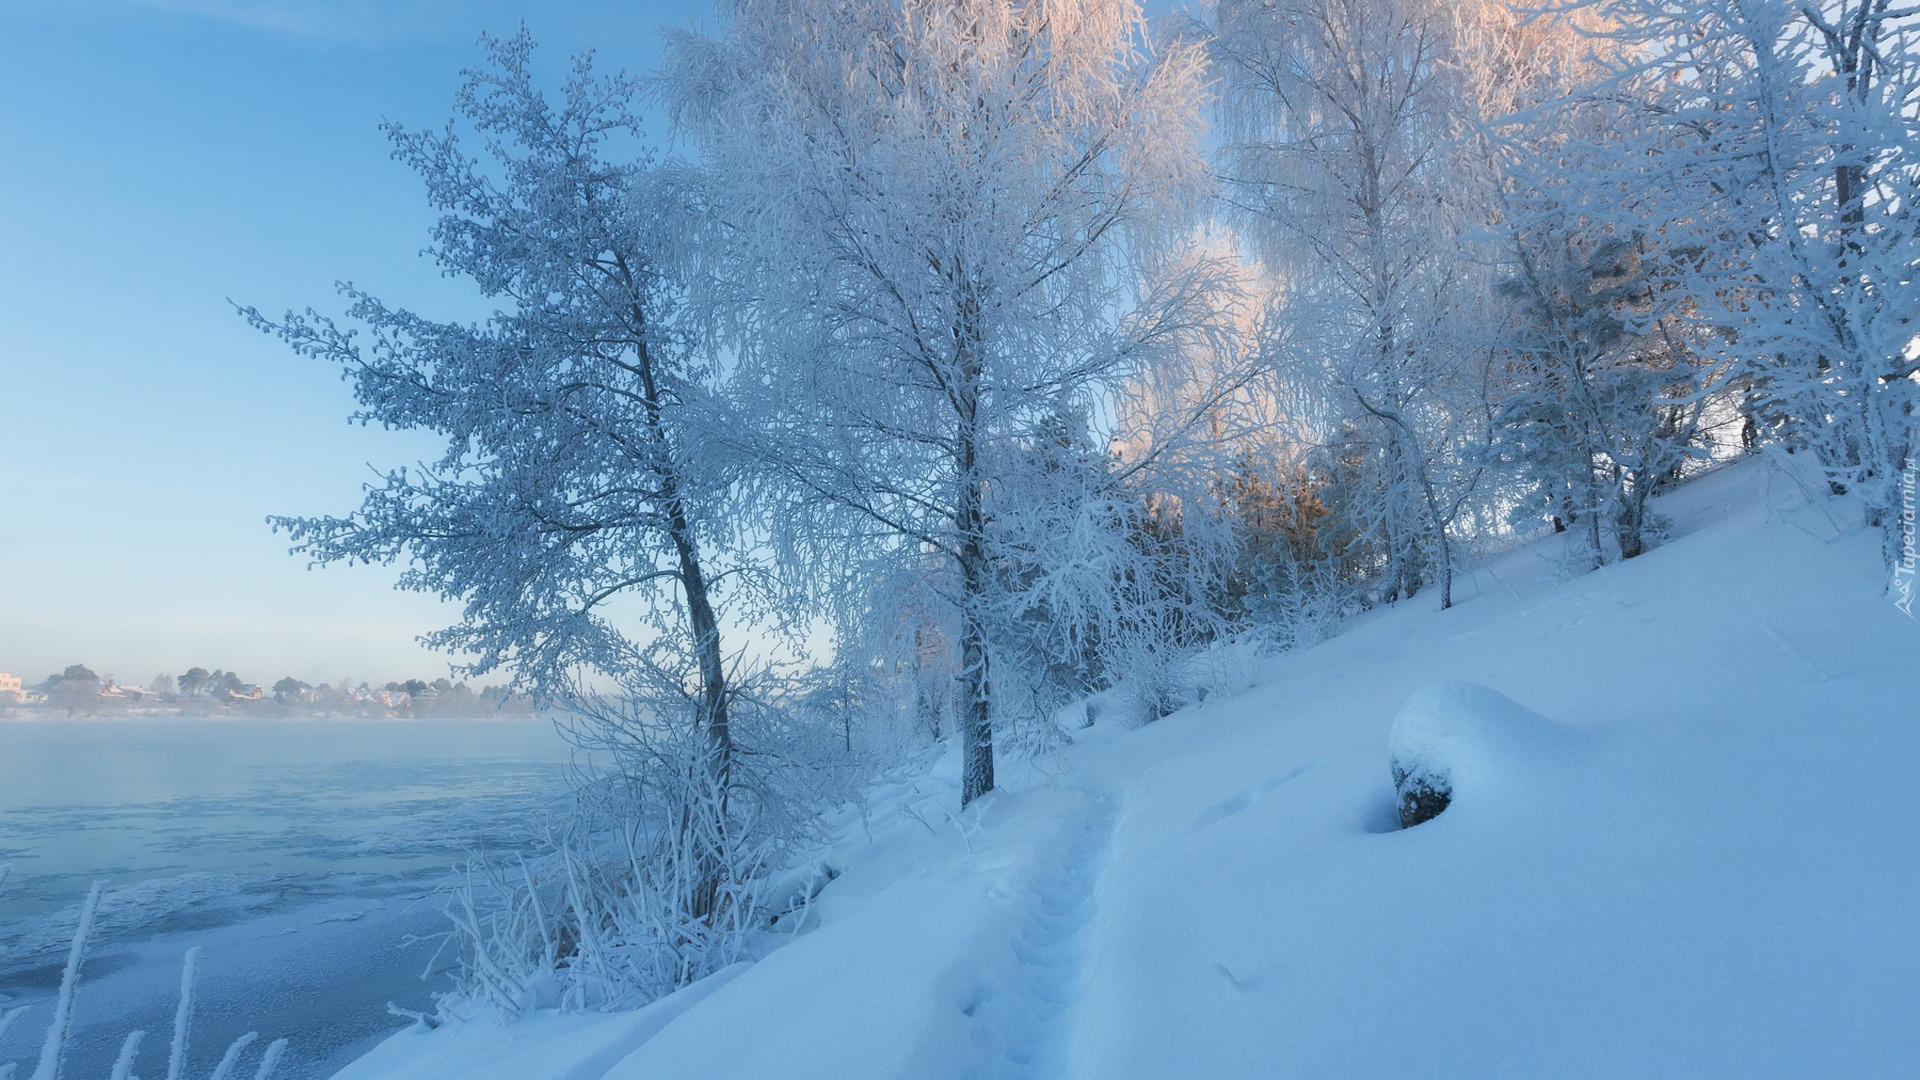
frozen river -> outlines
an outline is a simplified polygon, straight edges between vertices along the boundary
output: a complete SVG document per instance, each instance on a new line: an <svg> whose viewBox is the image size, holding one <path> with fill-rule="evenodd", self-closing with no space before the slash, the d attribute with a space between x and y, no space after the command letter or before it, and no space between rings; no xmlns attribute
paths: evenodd
<svg viewBox="0 0 1920 1080"><path fill-rule="evenodd" d="M106 1075L125 1030L144 1027L150 1052L163 1055L181 953L190 944L203 946L201 1021L195 1032L193 1073L207 1072L227 1041L246 1029L293 1039L281 1080L321 1076L397 1025L384 1003L423 1008L440 982L422 979L443 921L435 888L466 851L522 848L532 824L562 800L570 750L548 721L260 721L142 720L0 723L0 863L13 867L0 892L0 1010L32 1006L0 1044L0 1063L25 1059L37 1046L78 903L94 880L109 885L76 1014L77 1035L66 1075Z"/></svg>

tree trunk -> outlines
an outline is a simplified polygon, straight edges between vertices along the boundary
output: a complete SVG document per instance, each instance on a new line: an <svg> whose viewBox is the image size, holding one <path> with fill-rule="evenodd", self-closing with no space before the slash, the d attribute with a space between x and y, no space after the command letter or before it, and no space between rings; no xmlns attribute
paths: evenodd
<svg viewBox="0 0 1920 1080"><path fill-rule="evenodd" d="M660 413L661 401L648 348L636 330L638 367L644 393L649 437L661 479L659 496L668 518L668 532L674 548L688 612L688 628L700 680L699 717L705 731L708 753L708 766L722 815L725 811L733 754L724 659L717 620L711 601L696 538L687 515L671 448ZM644 314L636 303L632 312L636 328L645 326Z"/></svg>
<svg viewBox="0 0 1920 1080"><path fill-rule="evenodd" d="M972 308L963 302L961 319L956 326L959 385L955 394L958 486L955 520L962 582L959 734L963 743L963 776L961 800L962 807L994 788L994 770L987 640L982 607L987 593L989 571L985 541L984 487L979 472L979 396L980 368L977 327Z"/></svg>
<svg viewBox="0 0 1920 1080"><path fill-rule="evenodd" d="M690 643L700 681L697 714L705 736L707 797L712 801L706 821L688 822L686 827L696 831L700 851L698 873L687 914L710 921L719 907L733 754L724 659L716 614L712 607L697 540L686 510L670 444L661 415L661 400L647 346L637 330L645 325L644 313L637 303L632 312L636 328L638 372L642 382L649 438L660 478L660 502L667 515L667 530L676 555L678 574L686 600Z"/></svg>
<svg viewBox="0 0 1920 1080"><path fill-rule="evenodd" d="M1438 498L1424 462L1416 457L1416 464L1430 527L1433 531L1438 544L1439 564L1438 576L1441 593L1441 610L1451 608L1452 561L1450 541L1447 530L1447 516L1442 512Z"/></svg>
<svg viewBox="0 0 1920 1080"><path fill-rule="evenodd" d="M686 596L694 653L701 680L699 714L705 731L710 773L724 813L730 778L733 752L723 657L716 617L710 602L697 550L677 498L670 513L670 526L680 564L681 578Z"/></svg>
<svg viewBox="0 0 1920 1080"><path fill-rule="evenodd" d="M706 820L687 823L695 833L700 852L697 877L688 913L696 919L710 920L716 915L721 902L727 810L733 753L724 665L717 620L710 601L696 542L673 476L669 471L663 478L663 491L668 510L669 530L676 553L688 611L689 629L700 683L697 713L705 734L707 798L711 801Z"/></svg>
<svg viewBox="0 0 1920 1080"><path fill-rule="evenodd" d="M994 757L986 643L982 621L972 604L962 615L962 650L960 680L963 699L960 733L963 743L963 777L961 803L962 807L994 788Z"/></svg>
<svg viewBox="0 0 1920 1080"><path fill-rule="evenodd" d="M1627 474L1626 490L1619 492L1620 508L1615 516L1614 529L1622 560L1635 558L1645 552L1647 502L1653 488L1652 482L1644 476L1645 470L1633 470Z"/></svg>
<svg viewBox="0 0 1920 1080"><path fill-rule="evenodd" d="M1636 493L1630 493L1626 497L1616 518L1615 527L1616 538L1623 561L1637 557L1644 552L1643 507L1643 498Z"/></svg>

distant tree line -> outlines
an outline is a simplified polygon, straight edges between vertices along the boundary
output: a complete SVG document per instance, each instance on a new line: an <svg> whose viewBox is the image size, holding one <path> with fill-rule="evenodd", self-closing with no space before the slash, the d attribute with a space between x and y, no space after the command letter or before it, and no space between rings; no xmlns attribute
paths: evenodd
<svg viewBox="0 0 1920 1080"><path fill-rule="evenodd" d="M536 712L535 699L510 685L488 683L477 690L468 684L443 678L398 680L376 685L347 678L315 685L288 675L266 689L229 670L196 666L179 675L158 673L145 686L120 682L112 674L102 677L86 664L72 664L29 688L40 700L30 703L76 716L123 712L187 715L235 711L258 716L311 715L407 716L429 714L448 716Z"/></svg>

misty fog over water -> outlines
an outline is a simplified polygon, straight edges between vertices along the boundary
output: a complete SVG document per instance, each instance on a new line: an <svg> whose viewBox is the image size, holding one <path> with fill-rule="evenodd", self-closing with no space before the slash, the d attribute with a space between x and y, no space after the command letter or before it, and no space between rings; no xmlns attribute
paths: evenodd
<svg viewBox="0 0 1920 1080"><path fill-rule="evenodd" d="M0 923L74 905L95 879L117 889L191 874L269 876L286 882L343 873L390 875L429 872L447 867L469 848L495 848L523 843L530 816L564 792L569 748L547 720L299 721L131 720L0 723L0 862L13 864L11 876L0 888Z"/></svg>

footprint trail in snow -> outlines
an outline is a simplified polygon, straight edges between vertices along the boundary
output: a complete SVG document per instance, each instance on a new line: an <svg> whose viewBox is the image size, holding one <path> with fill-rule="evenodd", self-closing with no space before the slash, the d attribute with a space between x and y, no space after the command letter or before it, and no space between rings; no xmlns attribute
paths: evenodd
<svg viewBox="0 0 1920 1080"><path fill-rule="evenodd" d="M993 1054L982 1076L1021 1080L1062 1075L1065 1070L1065 1029L1072 1004L1080 997L1083 964L1096 908L1095 887L1106 861L1115 823L1112 814L1092 804L1086 816L1051 839L1036 861L1041 871L1027 885L1024 917L1010 941L1013 964L989 984L980 986L969 1010L978 1025L976 1036Z"/></svg>

